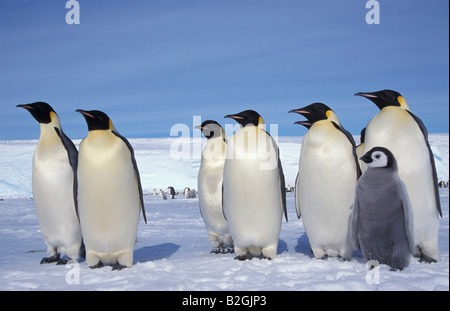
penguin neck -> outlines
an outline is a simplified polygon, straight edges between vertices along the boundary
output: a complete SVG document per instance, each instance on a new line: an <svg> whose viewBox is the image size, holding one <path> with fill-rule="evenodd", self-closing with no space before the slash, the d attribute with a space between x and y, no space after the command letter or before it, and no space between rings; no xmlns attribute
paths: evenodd
<svg viewBox="0 0 450 311"><path fill-rule="evenodd" d="M265 132L266 130L266 125L262 117L259 117L258 124L258 126L259 128L264 130Z"/></svg>
<svg viewBox="0 0 450 311"><path fill-rule="evenodd" d="M330 142L330 138L335 136L337 133L336 128L330 120L322 120L314 122L313 124L306 134L304 138L304 144L310 144L316 148L321 148Z"/></svg>
<svg viewBox="0 0 450 311"><path fill-rule="evenodd" d="M398 109L409 111L411 111L406 101L407 100L403 100L400 105L401 106L386 106L380 109L380 111L386 111Z"/></svg>
<svg viewBox="0 0 450 311"><path fill-rule="evenodd" d="M61 127L60 122L58 117L54 117L50 123L40 123L40 136L39 140L45 140L52 141L50 140L55 139L59 140L60 139L55 129L56 127L61 133Z"/></svg>
<svg viewBox="0 0 450 311"><path fill-rule="evenodd" d="M225 137L219 136L217 137L208 139L205 148L204 148L202 153L202 157L209 160L214 160L212 159L219 160L224 160L226 155L226 144L224 138Z"/></svg>
<svg viewBox="0 0 450 311"><path fill-rule="evenodd" d="M400 107L404 109L405 110L411 111L407 102L404 98L403 96L399 96L398 99L398 101L400 105Z"/></svg>
<svg viewBox="0 0 450 311"><path fill-rule="evenodd" d="M340 126L341 126L341 125L338 119L336 114L331 110L330 110L328 111L327 112L327 120L331 122L334 122Z"/></svg>
<svg viewBox="0 0 450 311"><path fill-rule="evenodd" d="M210 141L214 140L214 141L219 139L220 138L225 144L227 140L226 137L226 135L223 129L224 128L220 128L220 134L216 136L212 136L207 138L207 143L210 143Z"/></svg>
<svg viewBox="0 0 450 311"><path fill-rule="evenodd" d="M392 188L392 184L388 183L386 177L389 176L398 176L397 172L395 169L387 167L383 167L385 168L368 168L361 177L360 179L363 179L366 183L372 187L377 187L377 189L388 189Z"/></svg>
<svg viewBox="0 0 450 311"><path fill-rule="evenodd" d="M112 132L111 130L90 130L86 138L88 140L96 141L98 142L107 140L111 140L112 138L116 137Z"/></svg>

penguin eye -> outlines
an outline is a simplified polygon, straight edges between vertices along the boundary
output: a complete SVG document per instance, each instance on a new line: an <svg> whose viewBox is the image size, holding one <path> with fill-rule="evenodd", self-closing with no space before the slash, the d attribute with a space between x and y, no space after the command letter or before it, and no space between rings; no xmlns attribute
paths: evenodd
<svg viewBox="0 0 450 311"><path fill-rule="evenodd" d="M375 159L380 159L381 158L381 154L379 153L375 153L374 156Z"/></svg>

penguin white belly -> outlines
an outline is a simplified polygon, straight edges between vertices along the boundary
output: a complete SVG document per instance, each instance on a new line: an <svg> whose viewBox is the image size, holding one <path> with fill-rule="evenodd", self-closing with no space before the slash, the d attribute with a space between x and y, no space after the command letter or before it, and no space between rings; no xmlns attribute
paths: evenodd
<svg viewBox="0 0 450 311"><path fill-rule="evenodd" d="M408 112L400 108L394 107L386 107L379 112L370 122L367 128L364 153L376 146L382 146L388 148L394 155L398 163L398 173L401 179L405 184L411 201L414 217L414 237L416 245L426 252L425 254L439 261L438 248L438 236L439 220L434 195L432 170L429 153L423 134L414 119L410 116Z"/></svg>
<svg viewBox="0 0 450 311"><path fill-rule="evenodd" d="M307 235L316 258L320 258L326 255L334 257L341 256L345 258L351 258L352 250L349 228L350 224L351 210L354 198L354 193L357 180L356 166L350 143L344 135L336 130L315 124L316 128L310 130L305 136L302 147L299 165L299 176L297 181L296 196Z"/></svg>
<svg viewBox="0 0 450 311"><path fill-rule="evenodd" d="M279 234L281 229L282 209L282 202L278 169L278 149L273 145L270 137L262 130L256 127L245 127L231 137L227 145L227 157L224 170L224 211L229 225L229 229L234 242L237 255L245 255L247 250L254 255L263 255L274 259L276 255ZM256 142L259 137L258 145L251 146L252 142Z"/></svg>
<svg viewBox="0 0 450 311"><path fill-rule="evenodd" d="M35 205L41 230L45 241L47 245L49 255L53 255L57 251L73 259L78 259L78 254L81 243L81 231L75 208L73 194L73 171L70 165L67 152L57 136L52 144L51 139L46 140L46 144L39 142L33 157L32 183Z"/></svg>
<svg viewBox="0 0 450 311"><path fill-rule="evenodd" d="M82 230L86 247L87 261L89 266L96 265L100 259L104 264L113 264L117 262L128 267L132 265L134 245L136 238L140 210L138 189L130 152L125 144L112 134L100 135L90 133L80 146L78 169L78 181L79 185L78 196L79 211Z"/></svg>
<svg viewBox="0 0 450 311"><path fill-rule="evenodd" d="M224 160L221 165L219 161L213 164L209 163L206 165L202 165L199 172L198 184L199 194L199 202L201 213L208 231L212 231L221 235L228 233L228 225L226 219L224 218L222 204L222 190L223 172Z"/></svg>

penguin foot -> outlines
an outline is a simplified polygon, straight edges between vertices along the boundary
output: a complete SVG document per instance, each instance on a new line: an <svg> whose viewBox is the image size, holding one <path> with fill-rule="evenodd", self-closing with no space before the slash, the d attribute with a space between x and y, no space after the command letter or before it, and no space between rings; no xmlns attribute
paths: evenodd
<svg viewBox="0 0 450 311"><path fill-rule="evenodd" d="M56 263L56 265L66 265L68 261L69 263L70 259L64 258L66 259L59 259Z"/></svg>
<svg viewBox="0 0 450 311"><path fill-rule="evenodd" d="M329 258L328 254L325 254L321 257L319 258L322 260L328 260L328 256Z"/></svg>
<svg viewBox="0 0 450 311"><path fill-rule="evenodd" d="M56 262L60 259L60 255L59 253L55 253L55 254L49 257L45 257L41 260L40 264L44 264Z"/></svg>
<svg viewBox="0 0 450 311"><path fill-rule="evenodd" d="M234 248L226 247L214 247L216 248L212 248L210 254L221 254L234 253Z"/></svg>
<svg viewBox="0 0 450 311"><path fill-rule="evenodd" d="M233 254L235 251L234 252L234 247L226 247L225 250L226 252L224 253L229 253Z"/></svg>
<svg viewBox="0 0 450 311"><path fill-rule="evenodd" d="M95 269L96 269L104 267L104 265L100 260L96 265L92 266L91 266L88 268Z"/></svg>
<svg viewBox="0 0 450 311"><path fill-rule="evenodd" d="M250 260L254 257L251 254L247 253L243 255L239 255L234 258L236 260L242 261L249 260Z"/></svg>
<svg viewBox="0 0 450 311"><path fill-rule="evenodd" d="M402 268L391 267L390 270L390 271L394 272L395 271L401 271L404 269Z"/></svg>
<svg viewBox="0 0 450 311"><path fill-rule="evenodd" d="M421 252L420 251L418 258L419 256L419 262L422 263L422 262L429 263L435 263L438 261L436 260L435 259L428 256Z"/></svg>
<svg viewBox="0 0 450 311"><path fill-rule="evenodd" d="M340 255L338 255L337 258L340 262L349 262L350 260L349 258L343 257Z"/></svg>
<svg viewBox="0 0 450 311"><path fill-rule="evenodd" d="M123 268L127 268L128 267L117 262L113 265L112 264L112 268L113 272L115 270L119 270L119 271L123 269Z"/></svg>
<svg viewBox="0 0 450 311"><path fill-rule="evenodd" d="M224 253L222 252L220 247L215 247L217 248L212 248L210 252L210 254L217 254Z"/></svg>

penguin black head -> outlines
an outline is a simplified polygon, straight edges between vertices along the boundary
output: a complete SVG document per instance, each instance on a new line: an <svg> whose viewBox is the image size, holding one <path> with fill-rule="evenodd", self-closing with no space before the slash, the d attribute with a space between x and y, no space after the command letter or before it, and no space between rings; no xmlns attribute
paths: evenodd
<svg viewBox="0 0 450 311"><path fill-rule="evenodd" d="M307 118L308 122L302 121L298 121L294 124L300 124L308 128L309 128L316 122L329 119L332 114L334 115L333 110L326 105L322 103L314 103L305 107L291 110L287 113L292 113L294 112L302 115Z"/></svg>
<svg viewBox="0 0 450 311"><path fill-rule="evenodd" d="M81 113L84 117L87 123L89 132L90 131L97 130L108 130L113 128L112 122L110 119L104 112L96 110L91 110L89 111L78 109L75 111Z"/></svg>
<svg viewBox="0 0 450 311"><path fill-rule="evenodd" d="M363 156L359 159L367 164L369 168L389 168L397 170L397 162L394 156L390 150L384 147L374 147Z"/></svg>
<svg viewBox="0 0 450 311"><path fill-rule="evenodd" d="M361 96L367 98L377 105L380 110L384 108L389 106L400 107L404 107L409 109L407 105L406 101L401 94L396 91L387 89L375 92L359 92L353 95L357 96Z"/></svg>
<svg viewBox="0 0 450 311"><path fill-rule="evenodd" d="M57 114L54 110L48 103L44 102L33 102L35 103L18 105L15 107L19 107L24 108L29 111L32 115L39 123L48 124L52 122L52 113Z"/></svg>
<svg viewBox="0 0 450 311"><path fill-rule="evenodd" d="M221 125L217 122L213 120L205 120L200 126L196 126L195 128L200 129L205 137L208 139L213 138L220 137L222 134L222 130L223 132Z"/></svg>
<svg viewBox="0 0 450 311"><path fill-rule="evenodd" d="M264 120L263 119L256 111L252 110L246 110L237 114L231 115L226 115L225 118L231 118L238 122L242 127L244 127L248 125L251 125L256 126L264 124Z"/></svg>

